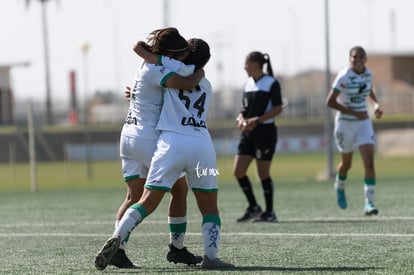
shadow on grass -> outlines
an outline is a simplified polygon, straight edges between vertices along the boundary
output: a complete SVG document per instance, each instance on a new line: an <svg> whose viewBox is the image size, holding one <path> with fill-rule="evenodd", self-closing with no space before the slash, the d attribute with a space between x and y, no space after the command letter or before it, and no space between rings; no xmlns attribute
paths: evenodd
<svg viewBox="0 0 414 275"><path fill-rule="evenodd" d="M163 274L168 273L176 273L180 274L187 273L193 273L199 271L201 272L216 271L238 272L243 271L248 272L261 271L290 272L356 272L371 271L381 269L377 267L317 267L280 267L258 266L238 266L234 268L230 269L212 270L205 270L200 267L201 266L191 267L182 266L184 267L175 266L177 267L155 268L146 268L130 270L120 269L112 269L110 273L125 274L133 273L152 274L159 273Z"/></svg>
<svg viewBox="0 0 414 275"><path fill-rule="evenodd" d="M272 267L256 266L252 266L244 267L240 266L235 268L235 270L244 271L280 271L299 272L314 271L337 272L366 271L379 269L376 267Z"/></svg>
<svg viewBox="0 0 414 275"><path fill-rule="evenodd" d="M329 224L340 223L338 224L344 223L348 223L346 224L353 223L376 223L383 222L383 221L373 218L368 217L365 219L321 219L305 220L307 219L301 220L283 220L278 222L279 224L288 223L318 223L325 224L323 223Z"/></svg>

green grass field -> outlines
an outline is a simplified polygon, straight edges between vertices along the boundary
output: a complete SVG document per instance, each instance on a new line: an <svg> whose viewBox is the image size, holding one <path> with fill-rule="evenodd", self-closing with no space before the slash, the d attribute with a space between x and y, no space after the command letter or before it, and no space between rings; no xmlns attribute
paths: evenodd
<svg viewBox="0 0 414 275"><path fill-rule="evenodd" d="M280 222L276 224L235 223L246 207L245 199L231 174L232 159L220 159L218 163L220 189L219 200L222 222L222 235L219 256L235 264L238 268L227 271L203 271L196 267L168 263L165 259L168 240L168 227L166 221L168 195L155 213L146 219L133 233L128 246L128 254L132 260L142 266L141 270L129 271L109 267L103 272L96 270L94 266L95 254L112 232L115 212L124 197L124 186L121 180L120 163L116 162L93 163L92 168L92 178L88 181L85 164L81 163L38 164L38 193L30 192L30 175L28 165L0 165L0 274L117 274L121 273L158 274L388 274L414 274L414 268L414 162L413 158L389 158L378 156L376 160L378 183L376 201L381 213L376 217L366 217L362 216L363 198L362 174L360 159L356 156L347 187L348 210L340 210L336 205L331 181L317 181L317 175L325 170L324 156L317 154L303 155L284 155L276 156L272 170L276 193L275 208ZM188 222L186 244L192 252L202 255L203 249L200 231L201 219L191 192L188 199ZM259 202L263 205L263 198L261 188L252 169L250 173Z"/></svg>

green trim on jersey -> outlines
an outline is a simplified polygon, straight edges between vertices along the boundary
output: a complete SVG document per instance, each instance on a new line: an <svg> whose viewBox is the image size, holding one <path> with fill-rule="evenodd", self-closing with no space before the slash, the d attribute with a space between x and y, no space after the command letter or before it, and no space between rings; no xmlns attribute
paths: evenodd
<svg viewBox="0 0 414 275"><path fill-rule="evenodd" d="M203 224L211 222L216 224L221 227L221 220L219 216L220 215L206 215L202 217L204 218L203 219L202 224L205 225Z"/></svg>
<svg viewBox="0 0 414 275"><path fill-rule="evenodd" d="M358 89L360 87L359 84L360 83L354 83L349 85L348 84L347 89Z"/></svg>
<svg viewBox="0 0 414 275"><path fill-rule="evenodd" d="M129 176L124 178L124 182L126 182L130 181L134 179L140 179L141 178L140 175L132 175L134 176Z"/></svg>
<svg viewBox="0 0 414 275"><path fill-rule="evenodd" d="M162 187L149 185L145 185L145 188L155 190L160 190L168 192L172 191L171 190L171 188L166 187Z"/></svg>
<svg viewBox="0 0 414 275"><path fill-rule="evenodd" d="M186 229L187 223L175 224L170 223L169 226L170 232L176 232L181 233L186 232Z"/></svg>
<svg viewBox="0 0 414 275"><path fill-rule="evenodd" d="M351 106L350 104L346 104L345 106L353 110L359 110L364 109L362 110L366 109L366 106L365 105L361 106Z"/></svg>
<svg viewBox="0 0 414 275"><path fill-rule="evenodd" d="M162 55L157 55L157 61L158 59L157 64L162 65L163 65L162 62Z"/></svg>
<svg viewBox="0 0 414 275"><path fill-rule="evenodd" d="M348 121L362 121L356 118L355 119L351 118L346 118L342 117L337 120Z"/></svg>
<svg viewBox="0 0 414 275"><path fill-rule="evenodd" d="M217 188L209 189L193 188L192 187L192 191L207 192L218 192L218 189Z"/></svg>
<svg viewBox="0 0 414 275"><path fill-rule="evenodd" d="M162 87L165 87L165 84L169 78L173 76L175 74L174 72L170 72L164 77L163 78L161 81L160 84Z"/></svg>

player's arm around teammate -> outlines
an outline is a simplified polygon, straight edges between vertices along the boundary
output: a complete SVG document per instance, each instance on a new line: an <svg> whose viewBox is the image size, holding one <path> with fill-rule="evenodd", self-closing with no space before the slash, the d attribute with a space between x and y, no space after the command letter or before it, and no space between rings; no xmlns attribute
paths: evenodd
<svg viewBox="0 0 414 275"><path fill-rule="evenodd" d="M164 66L176 72L186 64L180 62L178 63L173 60L169 62L164 62L165 64L161 61L167 61L164 57L174 58L170 55L171 56L164 56L154 53L149 50L149 46L143 41L138 41L134 47L134 52L142 58L147 62L153 64L158 64ZM203 68L200 68L188 76L183 76L177 73L168 78L164 85L165 87L182 90L193 90L200 81L205 75Z"/></svg>

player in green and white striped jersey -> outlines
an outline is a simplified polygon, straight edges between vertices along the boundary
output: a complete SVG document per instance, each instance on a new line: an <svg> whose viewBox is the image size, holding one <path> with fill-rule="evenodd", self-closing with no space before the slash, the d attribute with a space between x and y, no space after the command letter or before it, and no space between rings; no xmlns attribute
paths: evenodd
<svg viewBox="0 0 414 275"><path fill-rule="evenodd" d="M364 186L365 204L364 211L365 215L374 215L378 214L378 210L374 205L374 194L376 183L376 179L374 163L375 139L372 123L367 110L367 98L374 104L374 113L377 118L381 118L383 112L379 105L373 89L373 73L365 66L367 59L365 50L359 46L351 48L349 59L350 63L349 67L340 70L333 83L332 88L327 98L327 105L336 110L334 133L337 147L341 155L341 162L339 163L335 182L335 187L338 206L343 209L347 208L347 203L344 188L348 172L351 167L354 148L358 147L362 157L365 172L364 181Z"/></svg>

